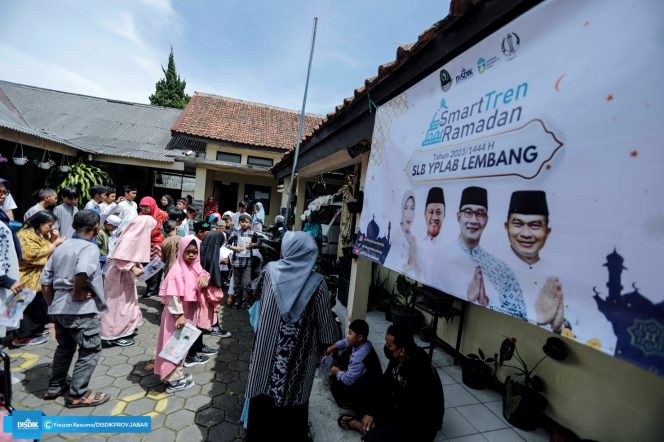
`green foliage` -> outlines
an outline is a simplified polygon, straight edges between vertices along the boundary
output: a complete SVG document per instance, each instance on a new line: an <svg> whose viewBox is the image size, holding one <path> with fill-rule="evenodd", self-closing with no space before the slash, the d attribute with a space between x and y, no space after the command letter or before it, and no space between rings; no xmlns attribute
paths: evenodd
<svg viewBox="0 0 664 442"><path fill-rule="evenodd" d="M73 164L68 172L64 173L59 173L59 176L49 175L49 181L53 183L60 182L55 188L58 192L65 187L76 187L80 192L78 204L80 208L87 203L91 197L90 192L90 187L97 185L113 186L113 182L109 174L98 167L88 164L81 159L78 162Z"/></svg>
<svg viewBox="0 0 664 442"><path fill-rule="evenodd" d="M413 283L408 280L404 275L399 275L397 278L395 283L396 293L393 293L393 305L397 306L408 307L412 307L414 299Z"/></svg>
<svg viewBox="0 0 664 442"><path fill-rule="evenodd" d="M191 97L185 93L186 81L181 79L176 70L172 46L171 48L167 70L162 67L165 77L159 80L156 84L156 90L154 94L149 97L150 103L154 105L183 109L187 104Z"/></svg>

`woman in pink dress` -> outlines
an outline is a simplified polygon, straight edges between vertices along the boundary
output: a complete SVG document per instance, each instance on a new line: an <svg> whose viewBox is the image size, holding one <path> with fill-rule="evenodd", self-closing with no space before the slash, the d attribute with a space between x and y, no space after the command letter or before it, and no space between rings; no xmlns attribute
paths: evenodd
<svg viewBox="0 0 664 442"><path fill-rule="evenodd" d="M121 346L129 346L135 343L132 337L143 319L138 300L136 288L136 277L144 273L142 264L150 261L150 235L156 224L155 219L150 216L140 215L133 219L127 224L118 238L113 252L110 258L111 262L105 278L105 293L108 312L101 316L101 338L110 344Z"/></svg>
<svg viewBox="0 0 664 442"><path fill-rule="evenodd" d="M154 371L167 384L166 393L178 392L194 385L192 375L185 375L182 368L185 363L185 358L176 364L159 356L163 348L175 331L182 328L187 323L196 326L199 320L200 312L200 302L203 290L207 287L210 276L200 265L200 241L193 234L180 239L177 261L170 269L162 285L160 292L164 306L162 313Z"/></svg>

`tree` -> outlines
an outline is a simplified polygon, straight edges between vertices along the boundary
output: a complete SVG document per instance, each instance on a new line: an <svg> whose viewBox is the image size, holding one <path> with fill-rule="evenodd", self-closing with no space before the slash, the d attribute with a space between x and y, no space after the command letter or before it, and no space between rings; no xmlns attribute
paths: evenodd
<svg viewBox="0 0 664 442"><path fill-rule="evenodd" d="M160 79L156 84L156 90L154 94L149 97L150 103L154 105L183 109L187 104L191 97L185 93L186 81L180 79L180 76L177 74L174 61L173 48L171 47L167 69L162 68L165 78Z"/></svg>

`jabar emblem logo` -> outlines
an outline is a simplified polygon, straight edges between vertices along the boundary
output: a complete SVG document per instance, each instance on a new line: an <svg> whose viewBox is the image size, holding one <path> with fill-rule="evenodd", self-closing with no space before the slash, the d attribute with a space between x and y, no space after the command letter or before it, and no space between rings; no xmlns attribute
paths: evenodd
<svg viewBox="0 0 664 442"><path fill-rule="evenodd" d="M514 56L518 50L520 46L520 38L516 33L512 32L507 34L503 39L501 44L501 48L504 55L508 57Z"/></svg>
<svg viewBox="0 0 664 442"><path fill-rule="evenodd" d="M443 68L440 72L440 84L443 91L443 92L447 92L450 88L452 84L452 78L448 71L444 69Z"/></svg>

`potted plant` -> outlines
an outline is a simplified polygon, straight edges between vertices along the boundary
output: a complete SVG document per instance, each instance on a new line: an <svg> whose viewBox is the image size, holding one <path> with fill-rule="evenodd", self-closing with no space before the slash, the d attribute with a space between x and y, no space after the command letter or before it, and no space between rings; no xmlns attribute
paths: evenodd
<svg viewBox="0 0 664 442"><path fill-rule="evenodd" d="M50 157L50 152L45 150L41 161L38 165L41 169L47 170L51 168L55 163Z"/></svg>
<svg viewBox="0 0 664 442"><path fill-rule="evenodd" d="M415 293L413 289L414 284L409 281L404 275L399 275L396 280L395 285L393 291L391 312L393 324L399 326L409 329L414 332L421 325L421 315L414 307L414 303Z"/></svg>
<svg viewBox="0 0 664 442"><path fill-rule="evenodd" d="M497 370L498 356L497 352L493 357L487 358L482 350L478 348L478 354L468 354L464 359L462 363L462 380L465 385L471 388L480 390L490 385L492 380L494 377ZM489 364L493 364L493 368Z"/></svg>
<svg viewBox="0 0 664 442"><path fill-rule="evenodd" d="M24 165L28 162L28 158L26 157L25 156L23 151L22 144L18 143L17 143L15 147L12 160L17 165ZM17 153L17 149L20 149L20 153Z"/></svg>
<svg viewBox="0 0 664 442"><path fill-rule="evenodd" d="M372 305L379 311L386 312L386 320L391 321L391 315L388 319L388 313L390 309L390 295L386 287L389 276L389 274L383 279L381 279L377 264L372 263L372 278L369 290L369 298Z"/></svg>
<svg viewBox="0 0 664 442"><path fill-rule="evenodd" d="M516 338L505 338L501 345L499 356L499 365L513 368L517 370L516 376L523 376L523 380L518 380L509 376L505 380L505 389L503 397L503 414L509 423L522 430L531 431L538 427L548 402L541 393L544 388L544 382L540 377L532 374L536 368L548 357L561 361L567 357L567 349L562 340L556 337L550 337L542 348L545 354L530 370L519 353L516 344ZM511 361L514 356L519 366L506 364L505 361Z"/></svg>

